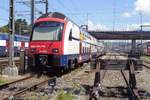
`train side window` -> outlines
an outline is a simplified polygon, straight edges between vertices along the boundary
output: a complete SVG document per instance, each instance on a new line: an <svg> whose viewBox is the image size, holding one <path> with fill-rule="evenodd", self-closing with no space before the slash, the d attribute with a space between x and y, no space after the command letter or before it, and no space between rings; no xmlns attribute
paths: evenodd
<svg viewBox="0 0 150 100"><path fill-rule="evenodd" d="M69 41L72 41L72 30L70 30L69 37Z"/></svg>

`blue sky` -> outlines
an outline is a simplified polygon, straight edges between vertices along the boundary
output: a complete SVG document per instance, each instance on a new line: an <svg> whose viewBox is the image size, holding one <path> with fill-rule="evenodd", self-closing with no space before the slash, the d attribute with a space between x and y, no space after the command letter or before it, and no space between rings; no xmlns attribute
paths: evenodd
<svg viewBox="0 0 150 100"><path fill-rule="evenodd" d="M49 11L56 11L61 12L65 14L71 19L79 25L87 23L87 13L88 15L88 22L90 28L93 29L107 30L111 30L114 28L113 27L117 30L128 30L132 29L137 30L139 29L140 19L140 14L138 13L142 13L143 23L144 24L150 24L150 10L149 12L150 6L150 0L49 0ZM2 26L8 23L8 19L9 11L8 13L9 5L9 0L0 0L0 26ZM19 14L30 14L30 5L27 6L22 4L16 3L15 4L16 18L24 18L28 20L29 23L30 21L30 16L28 15L19 16ZM44 11L44 5L40 4L36 4L36 9L40 11ZM31 1L29 0L15 0L15 2L22 1ZM36 15L36 19L38 16L40 15ZM113 13L115 10L115 14ZM115 25L113 24L115 21Z"/></svg>

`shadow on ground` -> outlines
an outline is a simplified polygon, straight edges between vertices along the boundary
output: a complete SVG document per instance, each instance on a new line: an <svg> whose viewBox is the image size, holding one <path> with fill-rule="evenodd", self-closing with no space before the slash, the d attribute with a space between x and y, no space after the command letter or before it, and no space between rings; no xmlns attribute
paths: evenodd
<svg viewBox="0 0 150 100"><path fill-rule="evenodd" d="M122 86L118 86L116 87L106 87L102 89L100 96L102 97L106 97L119 98L128 98L129 97L129 93L127 92L127 88ZM146 100L150 100L150 93L144 90L139 90L140 97L145 100L146 98ZM82 87L86 90L86 94L88 95L92 92L90 92L92 89L92 87L87 85L82 85Z"/></svg>

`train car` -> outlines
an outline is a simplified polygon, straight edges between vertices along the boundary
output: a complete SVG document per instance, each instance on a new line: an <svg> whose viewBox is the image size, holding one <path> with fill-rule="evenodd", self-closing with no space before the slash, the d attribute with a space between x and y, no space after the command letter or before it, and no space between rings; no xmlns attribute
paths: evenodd
<svg viewBox="0 0 150 100"><path fill-rule="evenodd" d="M24 50L26 55L27 55L28 48L29 46L29 42L28 44L29 40L29 37L27 36L19 35L15 35L14 40L14 50L15 56L19 56L20 54L20 50Z"/></svg>
<svg viewBox="0 0 150 100"><path fill-rule="evenodd" d="M29 44L29 65L32 70L38 69L41 68L57 68L61 70L66 70L75 68L78 64L82 64L87 61L93 58L98 56L98 50L103 49L102 45L98 45L98 43L97 39L92 36L88 33L84 31L77 25L63 14L56 12L50 12L52 13L45 14L40 17L35 21L32 32Z"/></svg>
<svg viewBox="0 0 150 100"><path fill-rule="evenodd" d="M0 57L3 57L7 55L8 53L8 46L7 48L8 40L9 38L7 34L0 34Z"/></svg>
<svg viewBox="0 0 150 100"><path fill-rule="evenodd" d="M150 42L147 42L143 44L143 53L146 55L150 55Z"/></svg>
<svg viewBox="0 0 150 100"><path fill-rule="evenodd" d="M19 56L20 51L21 49L25 49L27 52L28 46L29 37L28 36L16 35L14 37L14 54L15 56ZM9 34L5 33L1 33L0 36L0 57L4 57L8 56L9 50Z"/></svg>
<svg viewBox="0 0 150 100"><path fill-rule="evenodd" d="M146 55L150 55L150 42L146 42L142 44L143 45L139 44L137 45L137 49L143 54Z"/></svg>

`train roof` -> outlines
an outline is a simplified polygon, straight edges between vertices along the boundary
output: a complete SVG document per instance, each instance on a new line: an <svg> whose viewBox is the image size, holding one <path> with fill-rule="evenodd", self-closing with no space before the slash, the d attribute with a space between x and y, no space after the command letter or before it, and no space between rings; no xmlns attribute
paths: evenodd
<svg viewBox="0 0 150 100"><path fill-rule="evenodd" d="M15 34L14 40L17 41L29 41L29 37L28 36L20 35ZM0 33L0 40L9 40L9 34L7 33Z"/></svg>
<svg viewBox="0 0 150 100"><path fill-rule="evenodd" d="M67 18L64 14L57 12L48 12L50 13L44 14L37 19L44 18L56 18L63 19L63 20Z"/></svg>
<svg viewBox="0 0 150 100"><path fill-rule="evenodd" d="M70 21L74 24L78 26L81 32L92 37L94 38L92 39L97 39L94 37L89 33L85 31L81 28L79 27L81 26L79 26L65 15L59 12L50 12L46 14L44 14L37 19L44 18L57 18L65 20L69 20Z"/></svg>
<svg viewBox="0 0 150 100"><path fill-rule="evenodd" d="M8 40L9 38L8 33L0 33L0 40Z"/></svg>

